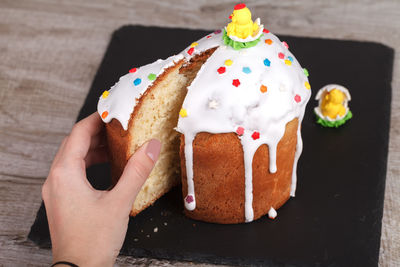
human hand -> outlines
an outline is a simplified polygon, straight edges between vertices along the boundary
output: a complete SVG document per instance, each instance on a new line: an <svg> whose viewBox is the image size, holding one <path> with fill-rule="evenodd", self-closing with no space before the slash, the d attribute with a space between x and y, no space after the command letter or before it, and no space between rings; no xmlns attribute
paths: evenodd
<svg viewBox="0 0 400 267"><path fill-rule="evenodd" d="M71 134L64 139L54 159L48 176L42 188L42 195L45 205L49 226L52 244L53 262L62 261L68 261L80 266L112 266L121 248L127 229L130 210L138 193L151 171L158 157L161 145L158 140L152 139L137 150L135 154L130 158L118 183L111 191L98 191L91 186L86 177L86 168L93 164L107 161L107 157L103 124L98 114L94 113L76 124L73 128Z"/></svg>

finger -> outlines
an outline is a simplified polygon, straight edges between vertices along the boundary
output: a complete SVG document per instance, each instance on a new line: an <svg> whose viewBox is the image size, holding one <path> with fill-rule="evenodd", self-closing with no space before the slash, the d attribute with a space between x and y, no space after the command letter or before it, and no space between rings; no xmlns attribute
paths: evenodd
<svg viewBox="0 0 400 267"><path fill-rule="evenodd" d="M131 157L128 161L123 172L123 173L114 189L110 193L112 198L123 203L127 203L129 207L132 207L135 199L145 181L152 170L158 158L161 148L161 143L156 139L152 139L144 145L137 150Z"/></svg>
<svg viewBox="0 0 400 267"><path fill-rule="evenodd" d="M104 126L97 112L92 114L86 118L80 121L74 126L70 135L65 145L65 148L63 157L74 158L79 160L83 160L86 156L90 147L91 141L93 137L100 133Z"/></svg>
<svg viewBox="0 0 400 267"><path fill-rule="evenodd" d="M95 164L103 163L108 162L108 152L106 147L97 147L97 148L89 150L85 158L86 169L87 168Z"/></svg>
<svg viewBox="0 0 400 267"><path fill-rule="evenodd" d="M107 145L106 134L105 136L105 131L102 131L106 128L103 127L103 130L100 132L96 135L91 137L90 145L89 150L96 149L94 148L102 147Z"/></svg>
<svg viewBox="0 0 400 267"><path fill-rule="evenodd" d="M68 139L68 136L66 136L62 141L60 146L54 158L52 163L51 168L57 164L62 156L61 156L65 147L65 145Z"/></svg>

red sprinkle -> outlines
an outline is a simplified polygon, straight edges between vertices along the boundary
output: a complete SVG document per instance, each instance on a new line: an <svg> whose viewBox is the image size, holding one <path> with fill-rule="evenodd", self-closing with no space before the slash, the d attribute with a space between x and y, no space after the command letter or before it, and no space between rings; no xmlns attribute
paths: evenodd
<svg viewBox="0 0 400 267"><path fill-rule="evenodd" d="M207 38L208 39L212 37L211 35L208 35Z"/></svg>
<svg viewBox="0 0 400 267"><path fill-rule="evenodd" d="M244 134L244 128L240 126L239 126L236 131L236 133L240 136Z"/></svg>
<svg viewBox="0 0 400 267"><path fill-rule="evenodd" d="M301 99L300 95L296 94L294 99L298 104L301 100Z"/></svg>
<svg viewBox="0 0 400 267"><path fill-rule="evenodd" d="M263 31L265 33L269 33L270 31L269 30L264 28Z"/></svg>
<svg viewBox="0 0 400 267"><path fill-rule="evenodd" d="M279 58L282 59L284 58L284 54L280 52L278 55Z"/></svg>
<svg viewBox="0 0 400 267"><path fill-rule="evenodd" d="M241 84L240 83L239 79L234 79L232 83L235 87L237 87Z"/></svg>
<svg viewBox="0 0 400 267"><path fill-rule="evenodd" d="M253 139L254 140L261 138L260 137L260 133L256 131L254 132L253 133L251 136Z"/></svg>
<svg viewBox="0 0 400 267"><path fill-rule="evenodd" d="M190 55L192 55L194 51L194 50L193 46L192 48L191 48L186 52Z"/></svg>
<svg viewBox="0 0 400 267"><path fill-rule="evenodd" d="M222 67L218 68L217 72L220 74L221 74L225 73L226 69L225 67Z"/></svg>
<svg viewBox="0 0 400 267"><path fill-rule="evenodd" d="M285 46L286 49L290 48L289 47L289 45L284 41L282 42L283 46Z"/></svg>
<svg viewBox="0 0 400 267"><path fill-rule="evenodd" d="M194 200L192 195L187 195L185 199L186 202L189 203L193 202Z"/></svg>
<svg viewBox="0 0 400 267"><path fill-rule="evenodd" d="M137 68L133 68L129 70L129 73L135 73L137 70Z"/></svg>

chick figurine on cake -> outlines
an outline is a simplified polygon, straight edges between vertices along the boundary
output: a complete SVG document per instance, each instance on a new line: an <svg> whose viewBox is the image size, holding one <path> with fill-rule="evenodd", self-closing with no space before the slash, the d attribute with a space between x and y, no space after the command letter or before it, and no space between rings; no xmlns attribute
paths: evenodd
<svg viewBox="0 0 400 267"><path fill-rule="evenodd" d="M325 127L338 127L344 124L348 120L352 118L352 113L348 107L348 102L351 98L349 91L344 87L340 85L335 84L327 85L320 89L315 98L319 101L319 106L314 109L314 111L317 117L317 123L318 123Z"/></svg>
<svg viewBox="0 0 400 267"><path fill-rule="evenodd" d="M252 21L251 17L251 13L244 3L235 6L233 12L229 18L233 21L227 25L227 32L228 36L235 36L242 39L246 39L249 35L253 36L258 33L259 25L255 22Z"/></svg>
<svg viewBox="0 0 400 267"><path fill-rule="evenodd" d="M224 43L232 47L237 50L244 48L248 48L254 46L259 42L261 34L263 29L263 25L260 25L260 19L258 18L253 22L251 13L244 3L235 5L233 13L229 17L232 21L225 27L224 36Z"/></svg>

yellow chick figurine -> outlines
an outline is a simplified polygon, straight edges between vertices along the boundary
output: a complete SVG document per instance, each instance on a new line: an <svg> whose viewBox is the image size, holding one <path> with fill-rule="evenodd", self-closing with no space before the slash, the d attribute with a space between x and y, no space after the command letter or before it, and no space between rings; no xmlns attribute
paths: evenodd
<svg viewBox="0 0 400 267"><path fill-rule="evenodd" d="M227 25L227 36L235 36L242 39L246 39L249 35L254 36L258 33L259 25L255 22L252 21L251 17L251 13L244 3L235 5L233 12L229 18L233 21Z"/></svg>
<svg viewBox="0 0 400 267"><path fill-rule="evenodd" d="M345 94L341 91L337 89L334 89L329 92L327 92L322 100L321 106L320 104L322 114L331 118L332 119L336 119L338 114L341 117L345 115L346 111L346 109L344 105L343 104L346 98Z"/></svg>

